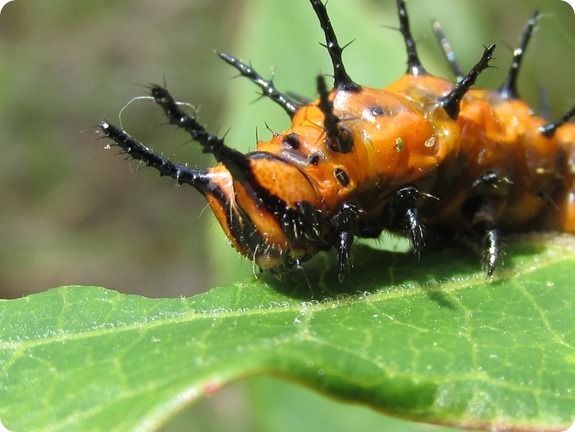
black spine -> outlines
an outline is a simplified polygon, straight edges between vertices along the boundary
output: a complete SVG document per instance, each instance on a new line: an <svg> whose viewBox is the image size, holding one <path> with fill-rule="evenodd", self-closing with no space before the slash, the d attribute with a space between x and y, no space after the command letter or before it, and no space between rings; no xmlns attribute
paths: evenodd
<svg viewBox="0 0 575 432"><path fill-rule="evenodd" d="M461 100L464 96L475 83L480 73L488 67L496 45L492 44L484 50L484 53L479 61L470 71L467 75L458 82L453 90L439 101L450 117L455 120L459 113Z"/></svg>
<svg viewBox="0 0 575 432"><path fill-rule="evenodd" d="M219 57L238 70L240 75L247 78L259 87L262 91L262 96L268 97L284 109L291 119L301 105L277 89L274 85L272 80L266 80L252 67L243 63L238 59L228 54L221 52L223 53L218 53Z"/></svg>
<svg viewBox="0 0 575 432"><path fill-rule="evenodd" d="M540 128L540 133L549 138L553 136L558 128L567 123L571 118L575 117L575 106L574 106L564 114L558 121L550 123Z"/></svg>
<svg viewBox="0 0 575 432"><path fill-rule="evenodd" d="M499 93L505 98L518 99L519 95L517 89L517 80L523 57L539 16L539 11L536 10L528 21L521 40L519 47L514 51L512 63L509 70L506 78L503 84L499 89Z"/></svg>
<svg viewBox="0 0 575 432"><path fill-rule="evenodd" d="M225 145L223 138L209 133L206 130L196 119L194 116L184 112L169 93L167 89L154 84L151 88L151 93L156 103L162 107L170 123L179 127L186 131L194 141L198 142L203 148L203 152L213 154L218 162L223 163L235 179L245 181L251 172L250 164L245 155L238 151Z"/></svg>
<svg viewBox="0 0 575 432"><path fill-rule="evenodd" d="M326 42L326 47L331 58L334 71L334 87L339 90L356 92L362 88L353 81L347 73L342 58L342 48L339 44L332 26L325 6L321 0L311 0L312 6L320 22L321 27L324 31Z"/></svg>
<svg viewBox="0 0 575 432"><path fill-rule="evenodd" d="M428 74L422 65L418 55L415 42L411 33L406 5L404 0L397 0L398 16L399 14L400 31L404 40L408 57L407 60L407 73L415 76L419 75Z"/></svg>
<svg viewBox="0 0 575 432"><path fill-rule="evenodd" d="M186 166L175 163L148 148L133 138L120 128L105 121L100 122L100 129L104 136L114 141L115 145L119 147L133 158L142 162L149 166L154 168L159 171L160 175L172 177L180 184L188 184L192 186L202 193L209 192L209 181L206 170L191 169Z"/></svg>

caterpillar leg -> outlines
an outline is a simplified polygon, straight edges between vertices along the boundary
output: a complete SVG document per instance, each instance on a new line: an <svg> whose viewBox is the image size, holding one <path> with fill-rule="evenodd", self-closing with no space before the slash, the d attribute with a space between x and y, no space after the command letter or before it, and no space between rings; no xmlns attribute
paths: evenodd
<svg viewBox="0 0 575 432"><path fill-rule="evenodd" d="M358 219L364 212L360 207L352 203L344 203L340 210L333 216L331 221L337 236L335 246L338 252L338 279L340 283L344 280L345 274L349 266L351 258L351 249L355 235Z"/></svg>
<svg viewBox="0 0 575 432"><path fill-rule="evenodd" d="M483 252L483 260L488 278L492 276L498 262L501 251L501 234L499 230L488 223L484 223L475 227L475 231L478 232L482 242Z"/></svg>
<svg viewBox="0 0 575 432"><path fill-rule="evenodd" d="M386 208L384 214L385 224L388 229L405 234L409 239L414 253L419 257L425 244L424 237L424 227L420 217L417 203L423 196L415 186L409 185L397 190L394 196Z"/></svg>
<svg viewBox="0 0 575 432"><path fill-rule="evenodd" d="M354 238L354 234L350 231L341 231L338 235L338 280L341 284L344 281L345 275L348 269L351 256L351 249L353 242Z"/></svg>
<svg viewBox="0 0 575 432"><path fill-rule="evenodd" d="M463 210L469 220L471 237L470 240L473 246L480 245L486 272L488 277L492 276L498 262L501 251L501 235L500 231L497 227L497 222L508 198L509 190L511 186L509 179L502 177L496 173L491 171L487 171L472 183L473 194L466 202Z"/></svg>

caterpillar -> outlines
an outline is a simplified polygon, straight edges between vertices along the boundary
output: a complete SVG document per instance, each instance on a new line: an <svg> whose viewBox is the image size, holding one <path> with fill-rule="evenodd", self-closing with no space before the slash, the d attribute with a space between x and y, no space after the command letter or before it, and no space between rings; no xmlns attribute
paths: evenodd
<svg viewBox="0 0 575 432"><path fill-rule="evenodd" d="M575 124L569 122L575 114L575 106L554 122L538 116L518 97L517 80L523 56L538 18L537 11L530 17L504 83L496 90L473 89L478 76L490 66L496 45L485 47L481 57L468 73L461 72L441 31L437 30L456 78L456 82L431 75L421 63L411 31L405 0L397 0L399 27L407 52L407 71L401 78L381 90L356 83L347 72L340 46L323 1L309 0L325 36L325 45L333 67L333 86L330 90L323 75L317 77L318 100L302 101L278 90L252 67L225 53L218 54L286 112L292 123L284 133L274 133L269 141L258 142L256 150L245 154L227 145L222 137L210 133L161 85L150 86L151 98L162 108L170 123L186 131L205 153L213 154L218 164L208 169L194 169L174 162L138 142L122 129L104 120L99 124L100 133L123 152L183 184L188 184L202 193L233 246L262 269L278 274L298 266L322 250L337 249L338 278L341 283L350 266L351 249L355 238L378 238L384 230L407 236L415 254L419 256L427 243L438 241L463 242L481 250L487 277L492 275L500 259L503 234L533 230L553 230L575 234Z"/></svg>

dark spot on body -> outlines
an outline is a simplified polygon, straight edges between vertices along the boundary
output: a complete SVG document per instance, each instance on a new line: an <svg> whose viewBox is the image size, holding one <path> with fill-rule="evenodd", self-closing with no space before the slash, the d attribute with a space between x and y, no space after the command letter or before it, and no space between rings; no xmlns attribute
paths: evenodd
<svg viewBox="0 0 575 432"><path fill-rule="evenodd" d="M320 157L318 154L312 154L308 159L308 163L312 165L316 165L319 163Z"/></svg>
<svg viewBox="0 0 575 432"><path fill-rule="evenodd" d="M300 145L300 141L298 135L295 133L290 133L285 136L282 141L283 144L293 149L298 149Z"/></svg>
<svg viewBox="0 0 575 432"><path fill-rule="evenodd" d="M350 180L348 175L344 170L340 168L337 168L334 170L334 174L336 178L341 184L342 186L347 187L349 184Z"/></svg>

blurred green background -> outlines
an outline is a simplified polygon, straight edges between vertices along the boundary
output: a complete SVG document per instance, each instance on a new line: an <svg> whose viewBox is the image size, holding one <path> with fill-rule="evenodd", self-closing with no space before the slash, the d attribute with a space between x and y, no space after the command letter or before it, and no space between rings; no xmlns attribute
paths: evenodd
<svg viewBox="0 0 575 432"><path fill-rule="evenodd" d="M5 5L0 15L0 296L8 299L66 284L101 285L118 291L158 297L189 296L252 273L252 267L229 247L202 197L187 187L176 187L172 180L160 179L153 170L138 170L138 164L103 148L107 142L98 139L96 126L102 118L118 124L120 111L132 98L146 94L146 84L166 82L173 95L197 106L200 119L212 132L227 133L227 144L245 150L256 147L256 130L261 140L270 136L267 126L279 132L288 125L287 117L269 101L259 101L255 87L244 79L230 80L236 73L212 53L223 50L252 63L268 78L274 70L277 87L314 98L315 75L330 72L328 56L319 44L323 37L307 0L252 0L16 0ZM485 44L498 43L494 67L482 76L481 86L499 86L526 21L536 7L543 12L520 79L520 92L536 109L549 107L553 119L575 103L575 17L567 4L558 0L411 0L407 3L415 36L425 65L432 74L450 75L431 30L431 22L440 20L465 70L477 61ZM260 377L246 384L231 386L207 401L202 401L169 426L166 430L290 430L312 425L311 430L377 430L418 431L441 429L391 421L364 408L340 405L293 386ZM328 7L341 44L354 41L344 54L350 74L358 83L380 88L402 75L405 65L404 45L398 32L395 6L391 0L330 0ZM199 167L213 163L184 134L164 125L163 113L149 102L138 99L123 110L122 124L132 135L163 154Z"/></svg>

